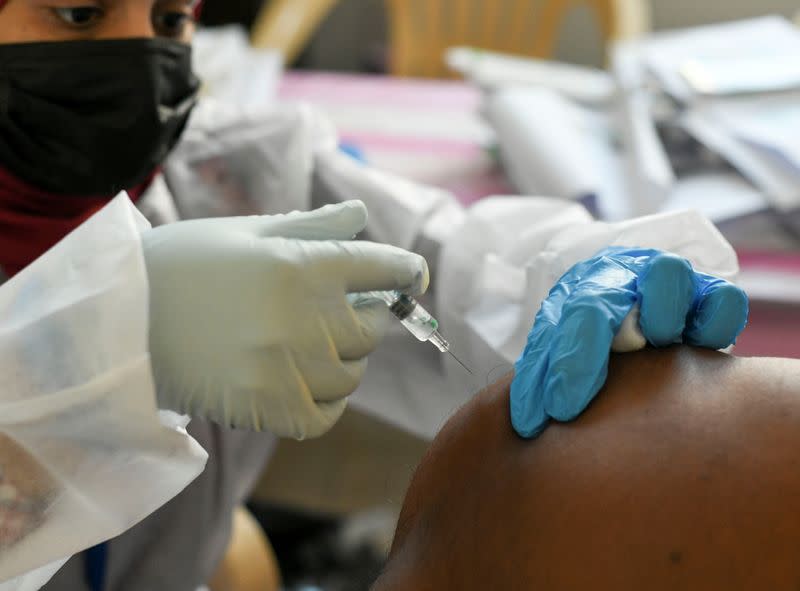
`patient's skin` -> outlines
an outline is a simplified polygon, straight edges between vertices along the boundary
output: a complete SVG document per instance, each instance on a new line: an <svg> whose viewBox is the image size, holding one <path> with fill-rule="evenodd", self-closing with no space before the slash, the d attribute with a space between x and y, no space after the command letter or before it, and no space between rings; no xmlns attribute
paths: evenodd
<svg viewBox="0 0 800 591"><path fill-rule="evenodd" d="M586 412L572 424L551 424L539 439L525 442L513 433L508 414L509 378L499 381L466 405L442 430L419 467L408 492L387 569L372 591L419 590L633 590L800 590L800 361L734 358L715 352L676 348L613 357L608 384Z"/></svg>

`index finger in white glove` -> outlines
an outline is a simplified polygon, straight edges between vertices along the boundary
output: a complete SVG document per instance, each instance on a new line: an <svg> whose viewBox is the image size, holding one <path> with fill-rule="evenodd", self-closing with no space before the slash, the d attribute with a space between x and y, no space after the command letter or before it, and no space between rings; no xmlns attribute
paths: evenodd
<svg viewBox="0 0 800 591"><path fill-rule="evenodd" d="M364 241L342 241L335 244L336 248L327 248L320 252L315 261L323 272L332 272L344 282L346 291L350 293L361 292L399 290L414 295L425 293L429 284L429 272L427 263L423 257L400 248L388 245Z"/></svg>
<svg viewBox="0 0 800 591"><path fill-rule="evenodd" d="M357 199L337 204L328 205L312 211L305 212L297 211L279 216L260 216L252 220L255 226L256 233L263 237L278 236L282 237L309 240L350 240L365 229L368 216L365 204Z"/></svg>

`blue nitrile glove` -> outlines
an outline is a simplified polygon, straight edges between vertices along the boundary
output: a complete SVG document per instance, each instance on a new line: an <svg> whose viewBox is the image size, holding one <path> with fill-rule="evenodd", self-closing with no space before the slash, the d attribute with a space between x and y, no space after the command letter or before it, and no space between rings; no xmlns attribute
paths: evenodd
<svg viewBox="0 0 800 591"><path fill-rule="evenodd" d="M602 251L593 258L577 264L562 276L540 308L523 353L516 365L516 374L511 387L510 409L513 427L521 437L532 438L542 432L549 420L568 421L574 419L586 408L605 382L611 345L625 318L636 304L640 305L640 329L649 343L658 347L682 342L712 349L721 349L733 344L746 325L748 314L748 298L742 290L729 282L695 271L687 260L660 250L613 247Z"/></svg>

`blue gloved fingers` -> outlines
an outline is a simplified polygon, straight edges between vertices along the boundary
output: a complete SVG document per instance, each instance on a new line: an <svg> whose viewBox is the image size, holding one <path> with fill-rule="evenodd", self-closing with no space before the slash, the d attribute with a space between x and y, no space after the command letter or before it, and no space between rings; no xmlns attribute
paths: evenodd
<svg viewBox="0 0 800 591"><path fill-rule="evenodd" d="M696 292L695 274L689 262L683 258L667 253L662 253L654 256L648 261L641 274L637 285L637 289L641 303L640 327L645 338L653 345L659 347L682 341L682 336L686 326L686 320L692 308Z"/></svg>
<svg viewBox="0 0 800 591"><path fill-rule="evenodd" d="M612 342L624 319L636 303L637 296L631 283L617 287L608 287L598 290L596 285L581 286L565 303L555 339L550 344L550 361L545 386L545 410L550 417L562 421L572 420L584 410L595 396L606 380L608 360Z"/></svg>
<svg viewBox="0 0 800 591"><path fill-rule="evenodd" d="M544 409L544 379L548 366L548 344L554 334L555 327L545 319L540 319L541 311L536 320L524 354L517 363L515 367L515 376L512 382L510 392L510 411L513 429L522 437L527 438L534 438L543 431L549 419Z"/></svg>
<svg viewBox="0 0 800 591"><path fill-rule="evenodd" d="M513 427L522 437L534 437L544 429L550 419L566 421L576 418L590 403L605 383L611 345L625 318L636 304L640 304L640 327L645 338L656 347L683 341L722 348L736 338L746 322L747 300L741 291L727 283L695 272L687 260L658 250L635 248L612 247L573 267L561 277L542 305L524 351L516 366L516 372L511 389L511 414Z"/></svg>
<svg viewBox="0 0 800 591"><path fill-rule="evenodd" d="M329 321L328 326L331 337L341 360L345 361L358 360L369 355L378 347L392 323L393 317L385 302L373 299L359 301L353 305L349 314L341 314L336 318Z"/></svg>
<svg viewBox="0 0 800 591"><path fill-rule="evenodd" d="M537 436L547 425L549 416L546 410L548 391L545 383L552 370L553 352L559 353L555 346L562 332L564 317L582 309L585 302L592 308L604 300L607 292L623 295L625 309L615 310L616 324L620 324L636 299L634 291L635 274L624 264L617 261L612 262L600 256L577 264L561 277L542 304L531 331L524 351L516 365L516 372L511 388L511 415L513 428L522 437L531 438ZM570 355L566 347L576 344L581 347L580 340L562 339L561 352L565 354L560 363L565 368L568 360L572 360L574 365L581 366L585 361L584 357L575 357L586 354L586 359L597 359L596 352L579 350ZM607 359L612 335L604 345L605 349L600 357ZM576 299L575 291L583 295ZM584 395L590 399L597 389L593 393Z"/></svg>
<svg viewBox="0 0 800 591"><path fill-rule="evenodd" d="M562 278L552 289L542 304L529 334L525 349L515 366L515 376L511 384L510 411L513 429L523 438L534 438L543 431L549 420L544 408L544 382L549 362L548 358L550 345L556 333L556 329L564 303L571 293L576 282Z"/></svg>
<svg viewBox="0 0 800 591"><path fill-rule="evenodd" d="M694 309L690 315L684 337L686 342L693 345L714 349L722 349L734 344L737 338L747 324L749 309L748 297L743 290L729 282L708 275L697 273L699 287Z"/></svg>

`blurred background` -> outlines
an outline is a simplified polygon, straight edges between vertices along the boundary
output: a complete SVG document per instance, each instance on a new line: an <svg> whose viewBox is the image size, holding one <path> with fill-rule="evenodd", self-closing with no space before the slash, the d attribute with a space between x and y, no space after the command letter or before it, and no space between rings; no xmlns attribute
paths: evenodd
<svg viewBox="0 0 800 591"><path fill-rule="evenodd" d="M344 150L376 167L451 192L464 206L489 195L547 195L580 201L601 218L610 220L695 206L714 221L739 254L743 283L751 297L751 324L737 345L739 355L800 357L800 142L800 97L773 92L800 89L800 36L794 28L800 8L795 0L587 0L583 2L510 0L208 0L201 21L210 30L225 24L242 26L238 42L210 36L194 45L211 95L242 102L247 95L260 107L278 101L304 101L319 109L335 124ZM301 443L281 441L248 506L266 533L287 591L366 591L380 571L388 551L407 483L436 429L435 419L418 415L418 423L379 419L357 406L323 439ZM479 62L470 52L462 54L458 73L445 66L444 52L455 44L538 57L536 63L503 59ZM701 64L720 86L717 91L675 82L681 62L693 57L690 46L709 62ZM672 37L660 33L769 15L783 16ZM531 19L515 18L535 5L550 7ZM284 64L263 54L263 48L282 48ZM260 589L221 583L211 589ZM470 37L453 31L471 26L478 32ZM740 60L757 67L737 71ZM735 68L719 68L721 56Z"/></svg>
<svg viewBox="0 0 800 591"><path fill-rule="evenodd" d="M330 13L320 24L300 56L292 65L299 68L325 70L374 72L382 70L387 44L387 26L386 3L382 0L341 0L334 3ZM650 4L652 29L657 30L680 28L771 14L793 17L800 9L797 2L790 0L707 0L700 2L693 0L652 0ZM577 64L601 66L605 59L604 43L588 6L578 4L569 13L560 32L554 58ZM276 0L207 0L203 23L213 26L236 23L251 29L262 9L274 4Z"/></svg>

